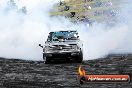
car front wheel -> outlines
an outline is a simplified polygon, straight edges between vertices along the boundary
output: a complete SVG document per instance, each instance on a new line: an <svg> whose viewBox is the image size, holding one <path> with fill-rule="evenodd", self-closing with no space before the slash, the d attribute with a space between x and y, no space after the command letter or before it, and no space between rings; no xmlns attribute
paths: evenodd
<svg viewBox="0 0 132 88"><path fill-rule="evenodd" d="M77 62L80 63L83 61L83 53L81 51L77 58Z"/></svg>
<svg viewBox="0 0 132 88"><path fill-rule="evenodd" d="M50 58L46 57L44 53L43 55L43 59L45 64L50 64L51 63Z"/></svg>
<svg viewBox="0 0 132 88"><path fill-rule="evenodd" d="M51 62L50 58L47 58L46 56L45 64L51 64Z"/></svg>

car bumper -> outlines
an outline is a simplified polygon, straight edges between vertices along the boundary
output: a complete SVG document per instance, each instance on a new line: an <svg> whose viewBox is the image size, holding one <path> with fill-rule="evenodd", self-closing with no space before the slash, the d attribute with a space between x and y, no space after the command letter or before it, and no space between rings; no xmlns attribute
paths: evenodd
<svg viewBox="0 0 132 88"><path fill-rule="evenodd" d="M44 53L44 56L50 58L56 59L69 58L75 57L79 55L80 53L80 51L76 51L72 52L56 52L52 53L54 52L50 53Z"/></svg>

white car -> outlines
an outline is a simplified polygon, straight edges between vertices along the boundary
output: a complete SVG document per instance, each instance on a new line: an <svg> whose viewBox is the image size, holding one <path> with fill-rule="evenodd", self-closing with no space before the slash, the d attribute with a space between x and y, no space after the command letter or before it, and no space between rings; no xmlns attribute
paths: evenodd
<svg viewBox="0 0 132 88"><path fill-rule="evenodd" d="M64 60L62 61L66 60L64 61L69 61L73 60L79 63L81 63L83 59L83 45L79 38L78 33L79 32L75 31L69 30L71 31L62 31L50 32L44 47L40 44L38 45L43 48L43 58L46 64L48 64L52 62L53 61Z"/></svg>

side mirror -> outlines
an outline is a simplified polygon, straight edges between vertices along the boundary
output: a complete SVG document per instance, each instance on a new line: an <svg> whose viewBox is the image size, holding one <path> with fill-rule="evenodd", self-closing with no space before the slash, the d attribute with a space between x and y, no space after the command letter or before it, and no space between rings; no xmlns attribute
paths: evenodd
<svg viewBox="0 0 132 88"><path fill-rule="evenodd" d="M47 38L47 42L50 42L49 38L48 40Z"/></svg>
<svg viewBox="0 0 132 88"><path fill-rule="evenodd" d="M44 47L40 44L38 45L42 48Z"/></svg>

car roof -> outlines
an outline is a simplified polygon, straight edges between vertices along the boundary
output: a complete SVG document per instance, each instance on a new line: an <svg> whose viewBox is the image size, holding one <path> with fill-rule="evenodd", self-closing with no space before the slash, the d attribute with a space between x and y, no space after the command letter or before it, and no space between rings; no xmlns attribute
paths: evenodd
<svg viewBox="0 0 132 88"><path fill-rule="evenodd" d="M78 32L75 30L67 30L65 31L53 31L49 33L61 32Z"/></svg>

